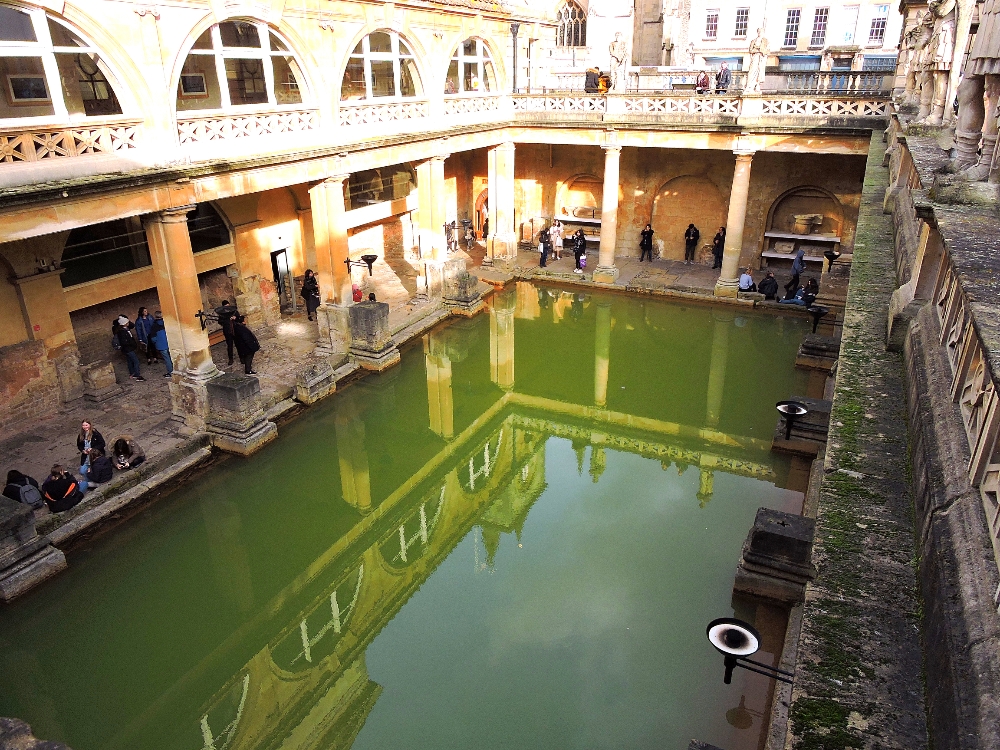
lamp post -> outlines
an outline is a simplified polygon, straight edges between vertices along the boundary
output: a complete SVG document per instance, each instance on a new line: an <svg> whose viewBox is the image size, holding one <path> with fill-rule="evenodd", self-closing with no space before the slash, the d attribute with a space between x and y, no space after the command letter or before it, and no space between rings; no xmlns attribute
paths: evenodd
<svg viewBox="0 0 1000 750"><path fill-rule="evenodd" d="M708 624L706 634L710 642L724 657L724 684L731 684L734 668L739 667L792 685L794 674L747 658L759 650L761 637L757 630L750 624L734 618L719 618Z"/></svg>
<svg viewBox="0 0 1000 750"><path fill-rule="evenodd" d="M513 60L512 93L516 94L518 90L517 85L517 43L520 24L516 22L510 24L510 27L513 39Z"/></svg>
<svg viewBox="0 0 1000 750"><path fill-rule="evenodd" d="M776 404L776 408L785 420L786 426L785 441L789 440L794 423L799 419L808 413L808 408L800 402L796 401L781 401Z"/></svg>

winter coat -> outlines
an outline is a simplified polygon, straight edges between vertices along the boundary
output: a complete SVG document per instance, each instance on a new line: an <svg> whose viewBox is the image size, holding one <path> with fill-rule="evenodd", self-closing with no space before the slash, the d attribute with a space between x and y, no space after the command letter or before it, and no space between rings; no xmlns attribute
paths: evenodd
<svg viewBox="0 0 1000 750"><path fill-rule="evenodd" d="M766 299L773 299L776 297L778 290L778 281L772 276L762 280L758 286L759 293L764 294Z"/></svg>
<svg viewBox="0 0 1000 750"><path fill-rule="evenodd" d="M92 460L91 465L86 478L90 481L96 483L103 483L111 480L113 476L113 464L109 457L103 455Z"/></svg>
<svg viewBox="0 0 1000 750"><path fill-rule="evenodd" d="M157 351L163 352L169 350L166 331L163 319L155 319L149 334L151 343Z"/></svg>
<svg viewBox="0 0 1000 750"><path fill-rule="evenodd" d="M96 429L92 429L91 434L91 441L90 445L91 449L98 449L105 452L106 445L105 440L100 432ZM83 453L85 446L84 440L78 434L77 441L77 448L81 452L80 465L83 465L87 459L87 454Z"/></svg>
<svg viewBox="0 0 1000 750"><path fill-rule="evenodd" d="M255 335L243 324L234 321L232 325L234 343L240 358L256 352L260 350L260 345Z"/></svg>
<svg viewBox="0 0 1000 750"><path fill-rule="evenodd" d="M801 274L805 270L804 251L800 249L796 254L795 258L794 258L791 270L793 274Z"/></svg>
<svg viewBox="0 0 1000 750"><path fill-rule="evenodd" d="M585 80L585 85L584 89L586 93L599 93L599 72L597 69L593 68L587 70Z"/></svg>
<svg viewBox="0 0 1000 750"><path fill-rule="evenodd" d="M46 504L53 513L63 512L73 507L81 501L84 496L75 477L71 473L67 472L57 478L49 477L43 484L41 488Z"/></svg>
<svg viewBox="0 0 1000 750"><path fill-rule="evenodd" d="M218 307L215 311L218 321L223 331L224 336L227 338L232 338L231 321L238 313L236 305L229 304Z"/></svg>
<svg viewBox="0 0 1000 750"><path fill-rule="evenodd" d="M581 255L586 253L587 241L585 235L579 232L574 234L574 253Z"/></svg>
<svg viewBox="0 0 1000 750"><path fill-rule="evenodd" d="M139 341L140 342L148 345L149 337L149 333L153 326L155 319L151 316L147 315L145 318L141 317L138 317L135 322L135 333Z"/></svg>
<svg viewBox="0 0 1000 750"><path fill-rule="evenodd" d="M700 231L695 227L689 227L685 232L684 238L687 246L696 246L700 237Z"/></svg>
<svg viewBox="0 0 1000 750"><path fill-rule="evenodd" d="M2 492L3 496L20 503L21 498L20 491L21 487L27 484L32 485L37 488L39 487L37 481L27 475L22 475L21 479L8 483L4 488Z"/></svg>
<svg viewBox="0 0 1000 750"><path fill-rule="evenodd" d="M120 350L124 353L136 351L138 345L136 339L131 330L135 328L134 324L130 322L127 327L123 326L119 326L115 334L119 344Z"/></svg>
<svg viewBox="0 0 1000 750"><path fill-rule="evenodd" d="M145 459L144 451L130 435L122 435L115 441L116 445L120 439L126 441L126 451L121 453L116 450L113 451L113 457L115 466L120 470L128 468L133 468L141 464ZM124 466L126 462L130 465L128 467Z"/></svg>
<svg viewBox="0 0 1000 750"><path fill-rule="evenodd" d="M720 231L715 236L713 240L713 247L712 252L716 257L720 257L724 254L725 238L725 234Z"/></svg>
<svg viewBox="0 0 1000 750"><path fill-rule="evenodd" d="M320 305L320 291L318 281L315 276L310 276L304 280L301 295L305 302L308 310L312 312Z"/></svg>
<svg viewBox="0 0 1000 750"><path fill-rule="evenodd" d="M731 84L732 79L731 72L728 68L719 71L716 75L716 89L727 89Z"/></svg>
<svg viewBox="0 0 1000 750"><path fill-rule="evenodd" d="M641 233L640 248L644 250L652 250L653 244L653 237L654 233L652 229L644 229Z"/></svg>

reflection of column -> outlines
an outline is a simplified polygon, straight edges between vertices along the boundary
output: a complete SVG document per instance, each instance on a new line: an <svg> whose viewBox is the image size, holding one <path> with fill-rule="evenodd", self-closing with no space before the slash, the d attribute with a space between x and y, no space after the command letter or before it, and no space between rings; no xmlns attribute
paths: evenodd
<svg viewBox="0 0 1000 750"><path fill-rule="evenodd" d="M429 409L429 422L431 431L449 441L454 435L454 411L452 381L452 366L441 337L432 333L424 337L424 347Z"/></svg>
<svg viewBox="0 0 1000 750"><path fill-rule="evenodd" d="M370 512L372 508L368 458L365 448L365 424L351 404L344 402L337 414L335 425L343 497L346 502L363 514Z"/></svg>
<svg viewBox="0 0 1000 750"><path fill-rule="evenodd" d="M346 308L352 303L351 278L345 261L349 257L344 189L344 183L349 175L343 174L328 179L310 189L311 211L316 261L316 274L320 289L322 305L317 311L317 319L319 326L319 351L323 354L345 354L349 344L349 327Z"/></svg>
<svg viewBox="0 0 1000 750"><path fill-rule="evenodd" d="M713 428L718 426L723 398L727 362L729 333L732 321L724 319L715 319L707 393L706 424Z"/></svg>
<svg viewBox="0 0 1000 750"><path fill-rule="evenodd" d="M721 273L715 288L715 296L727 296L734 297L738 295L738 276L739 264L743 243L743 237L750 183L752 152L736 152L736 162L727 218L727 229Z"/></svg>
<svg viewBox="0 0 1000 750"><path fill-rule="evenodd" d="M605 146L605 163L600 238L599 263L593 274L593 281L603 283L613 283L618 276L618 270L615 265L615 257L619 200L619 183L621 146Z"/></svg>
<svg viewBox="0 0 1000 750"><path fill-rule="evenodd" d="M513 289L496 294L490 309L490 361L492 381L505 390L513 390L515 379L515 369L514 316L517 297Z"/></svg>
<svg viewBox="0 0 1000 750"><path fill-rule="evenodd" d="M251 611L254 602L253 583L250 573L249 556L242 538L240 507L234 499L225 499L219 495L210 495L201 497L200 504L205 524L212 570L217 592L244 613Z"/></svg>
<svg viewBox="0 0 1000 750"><path fill-rule="evenodd" d="M699 488L697 495L700 507L705 507L712 497L714 490L714 472L712 468L706 467L700 467Z"/></svg>
<svg viewBox="0 0 1000 750"><path fill-rule="evenodd" d="M516 258L516 239L514 221L515 191L514 187L515 177L514 165L515 161L515 146L513 142L505 142L489 150L488 155L488 211L490 235L487 241L488 256L491 262L502 264Z"/></svg>
<svg viewBox="0 0 1000 750"><path fill-rule="evenodd" d="M596 321L595 364L595 405L602 408L607 406L607 396L609 368L611 330L612 326L611 305L610 301L602 301L597 304Z"/></svg>

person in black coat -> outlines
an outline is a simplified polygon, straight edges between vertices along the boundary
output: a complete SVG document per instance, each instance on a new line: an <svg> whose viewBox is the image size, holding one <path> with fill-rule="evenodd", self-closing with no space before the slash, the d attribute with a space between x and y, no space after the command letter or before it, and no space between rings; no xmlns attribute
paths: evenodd
<svg viewBox="0 0 1000 750"><path fill-rule="evenodd" d="M759 293L764 294L766 300L775 300L778 290L778 283L773 272L768 271L765 278L759 283L758 288Z"/></svg>
<svg viewBox="0 0 1000 750"><path fill-rule="evenodd" d="M113 467L111 459L103 454L103 450L96 449L91 451L91 461L89 470L87 471L86 478L90 484L99 484L107 482L111 480L113 476Z"/></svg>
<svg viewBox="0 0 1000 750"><path fill-rule="evenodd" d="M57 464L52 467L50 474L41 487L42 493L51 512L56 513L68 510L80 502L84 497L83 487L70 472L66 472L62 466Z"/></svg>
<svg viewBox="0 0 1000 750"><path fill-rule="evenodd" d="M581 227L573 236L573 249L575 260L575 273L582 274L581 259L585 255L587 242L585 234Z"/></svg>
<svg viewBox="0 0 1000 750"><path fill-rule="evenodd" d="M685 245L685 263L693 263L695 259L695 254L700 236L700 232L692 222L684 233Z"/></svg>
<svg viewBox="0 0 1000 750"><path fill-rule="evenodd" d="M39 488L37 481L31 477L24 474L17 470L12 469L7 473L6 484L2 492L3 496L8 498L17 502L21 502L21 488L26 485L30 485L36 488Z"/></svg>
<svg viewBox="0 0 1000 750"><path fill-rule="evenodd" d="M304 299L307 311L307 316L310 321L313 320L313 316L321 301L320 292L318 281L312 269L306 269L301 295Z"/></svg>
<svg viewBox="0 0 1000 750"><path fill-rule="evenodd" d="M234 360L233 355L233 338L231 322L234 317L239 314L236 304L230 304L228 300L224 299L220 307L215 310L218 321L223 333L227 347L228 360L228 364L232 365Z"/></svg>
<svg viewBox="0 0 1000 750"><path fill-rule="evenodd" d="M725 227L720 227L720 229L714 237L712 251L714 259L713 269L718 269L722 267L722 263L724 252L726 233Z"/></svg>
<svg viewBox="0 0 1000 750"><path fill-rule="evenodd" d="M546 267L548 257L551 252L551 240L547 229L543 229L540 234L539 241L540 263L540 267Z"/></svg>
<svg viewBox="0 0 1000 750"><path fill-rule="evenodd" d="M91 453L95 450L105 451L106 443L102 435L98 430L94 429L89 421L84 420L81 425L81 429L76 442L77 447L81 454L80 461L80 467L81 474L85 475L89 467Z"/></svg>
<svg viewBox="0 0 1000 750"><path fill-rule="evenodd" d="M585 84L584 89L586 93L599 93L599 79L600 71L596 68L590 68L586 71Z"/></svg>
<svg viewBox="0 0 1000 750"><path fill-rule="evenodd" d="M640 246L640 250L641 250L639 262L642 262L644 258L648 259L651 263L652 257L653 237L654 233L649 223L641 233Z"/></svg>
<svg viewBox="0 0 1000 750"><path fill-rule="evenodd" d="M257 374L252 368L252 364L255 353L260 350L260 345L256 337L245 324L245 316L239 315L232 321L233 334L235 346L240 359L244 366L246 374Z"/></svg>
<svg viewBox="0 0 1000 750"><path fill-rule="evenodd" d="M138 342L136 336L132 333L136 326L125 316L121 314L113 324L112 332L117 342L118 348L126 358L129 374L132 379L138 381L145 381L141 374L139 357L136 352L138 348Z"/></svg>

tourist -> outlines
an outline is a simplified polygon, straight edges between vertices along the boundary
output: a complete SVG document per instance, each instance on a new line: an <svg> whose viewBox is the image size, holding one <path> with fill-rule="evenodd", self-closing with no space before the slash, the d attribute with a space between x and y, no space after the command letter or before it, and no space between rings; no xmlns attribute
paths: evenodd
<svg viewBox="0 0 1000 750"><path fill-rule="evenodd" d="M370 292L368 295L368 301L373 303L378 301L377 300L375 292Z"/></svg>
<svg viewBox="0 0 1000 750"><path fill-rule="evenodd" d="M141 376L140 363L136 351L138 347L136 338L132 332L136 326L126 316L120 315L112 326L113 338L117 348L125 356L130 376L133 380L140 381L146 380Z"/></svg>
<svg viewBox="0 0 1000 750"><path fill-rule="evenodd" d="M563 228L560 221L554 220L550 229L549 234L551 241L553 257L556 260L561 260L562 256L563 240Z"/></svg>
<svg viewBox="0 0 1000 750"><path fill-rule="evenodd" d="M78 481L71 472L66 472L61 465L56 464L51 469L50 474L41 487L45 502L52 513L59 513L71 509L83 499L87 484L85 480Z"/></svg>
<svg viewBox="0 0 1000 750"><path fill-rule="evenodd" d="M792 304L806 307L810 307L815 300L819 290L817 282L813 279L809 279L805 287L799 287L791 298L786 297L785 299L779 300L779 304Z"/></svg>
<svg viewBox="0 0 1000 750"><path fill-rule="evenodd" d="M123 435L115 440L113 447L113 461L115 468L121 471L136 467L142 464L145 459L145 455L142 449L130 435Z"/></svg>
<svg viewBox="0 0 1000 750"><path fill-rule="evenodd" d="M223 333L227 348L228 360L229 365L233 365L233 336L231 323L233 318L239 314L237 306L224 299L220 307L215 309L216 316Z"/></svg>
<svg viewBox="0 0 1000 750"><path fill-rule="evenodd" d="M708 72L703 70L699 74L696 81L696 90L698 94L703 94L709 92L711 84Z"/></svg>
<svg viewBox="0 0 1000 750"><path fill-rule="evenodd" d="M766 300L775 300L778 290L778 283L772 271L768 270L765 277L758 286L758 292L764 295Z"/></svg>
<svg viewBox="0 0 1000 750"><path fill-rule="evenodd" d="M172 376L173 366L172 359L170 354L165 325L161 311L157 310L154 317L153 325L150 331L149 338L150 344L160 356L166 367L165 378L169 378Z"/></svg>
<svg viewBox="0 0 1000 750"><path fill-rule="evenodd" d="M796 254L793 261L791 270L792 276L788 283L784 287L786 291L786 299L791 299L799 288L800 275L805 269L804 254L804 250L799 249Z"/></svg>
<svg viewBox="0 0 1000 750"><path fill-rule="evenodd" d="M726 227L721 227L713 239L712 252L714 260L713 263L713 269L721 269L724 252L726 232Z"/></svg>
<svg viewBox="0 0 1000 750"><path fill-rule="evenodd" d="M573 249L575 261L575 268L574 273L582 275L585 264L585 257L587 242L583 228L579 228L573 235Z"/></svg>
<svg viewBox="0 0 1000 750"><path fill-rule="evenodd" d="M650 224L647 223L641 233L640 246L640 257L639 262L642 262L644 258L648 259L651 263L652 259L653 236L654 234Z"/></svg>
<svg viewBox="0 0 1000 750"><path fill-rule="evenodd" d="M253 359L255 354L260 348L258 340L245 324L245 316L239 315L232 320L233 337L238 355L245 368L245 374L252 375L258 374L252 368Z"/></svg>
<svg viewBox="0 0 1000 750"><path fill-rule="evenodd" d="M489 220L488 216L483 218L482 227L482 238L485 242L487 240L489 232Z"/></svg>
<svg viewBox="0 0 1000 750"><path fill-rule="evenodd" d="M739 291L746 292L757 292L757 287L753 280L751 270L748 266L742 272L740 276L738 285Z"/></svg>
<svg viewBox="0 0 1000 750"><path fill-rule="evenodd" d="M37 481L31 477L24 474L17 470L12 469L8 472L5 486L2 495L12 500L26 504L36 509L45 504Z"/></svg>
<svg viewBox="0 0 1000 750"><path fill-rule="evenodd" d="M695 255L698 241L700 237L700 233L693 223L690 223L684 235L685 243L685 263L693 263L695 259Z"/></svg>
<svg viewBox="0 0 1000 750"><path fill-rule="evenodd" d="M444 225L445 231L446 247L448 253L455 253L458 249L458 245L456 235L456 230L457 226L455 221L453 221Z"/></svg>
<svg viewBox="0 0 1000 750"><path fill-rule="evenodd" d="M149 333L154 321L153 317L149 314L146 307L139 307L135 324L135 332L139 342L139 348L143 350L146 356L147 365L152 365L157 357L155 349L151 351L149 343Z"/></svg>
<svg viewBox="0 0 1000 750"><path fill-rule="evenodd" d="M598 76L598 93L605 96L611 88L612 83L611 78L607 73L602 71Z"/></svg>
<svg viewBox="0 0 1000 750"><path fill-rule="evenodd" d="M551 241L549 231L543 229L539 235L540 268L544 268L547 264L547 259L551 249Z"/></svg>
<svg viewBox="0 0 1000 750"><path fill-rule="evenodd" d="M597 67L593 67L586 70L585 83L584 89L586 93L594 94L599 93L599 78L600 72Z"/></svg>
<svg viewBox="0 0 1000 750"><path fill-rule="evenodd" d="M717 73L715 78L716 82L716 94L725 94L732 82L732 75L727 62L722 62L720 70Z"/></svg>
<svg viewBox="0 0 1000 750"><path fill-rule="evenodd" d="M85 477L90 465L90 458L92 451L97 450L104 451L106 447L106 442L102 435L98 430L94 429L89 421L84 420L81 425L81 429L77 439L77 448L80 452L81 456L80 461L80 473Z"/></svg>
<svg viewBox="0 0 1000 750"><path fill-rule="evenodd" d="M90 468L84 476L88 481L90 486L105 483L111 480L113 475L113 465L111 459L105 455L103 451L99 449L93 449L91 456Z"/></svg>
<svg viewBox="0 0 1000 750"><path fill-rule="evenodd" d="M308 320L312 321L314 313L319 306L321 301L320 292L318 281L312 269L306 269L304 279L301 295L305 302Z"/></svg>

